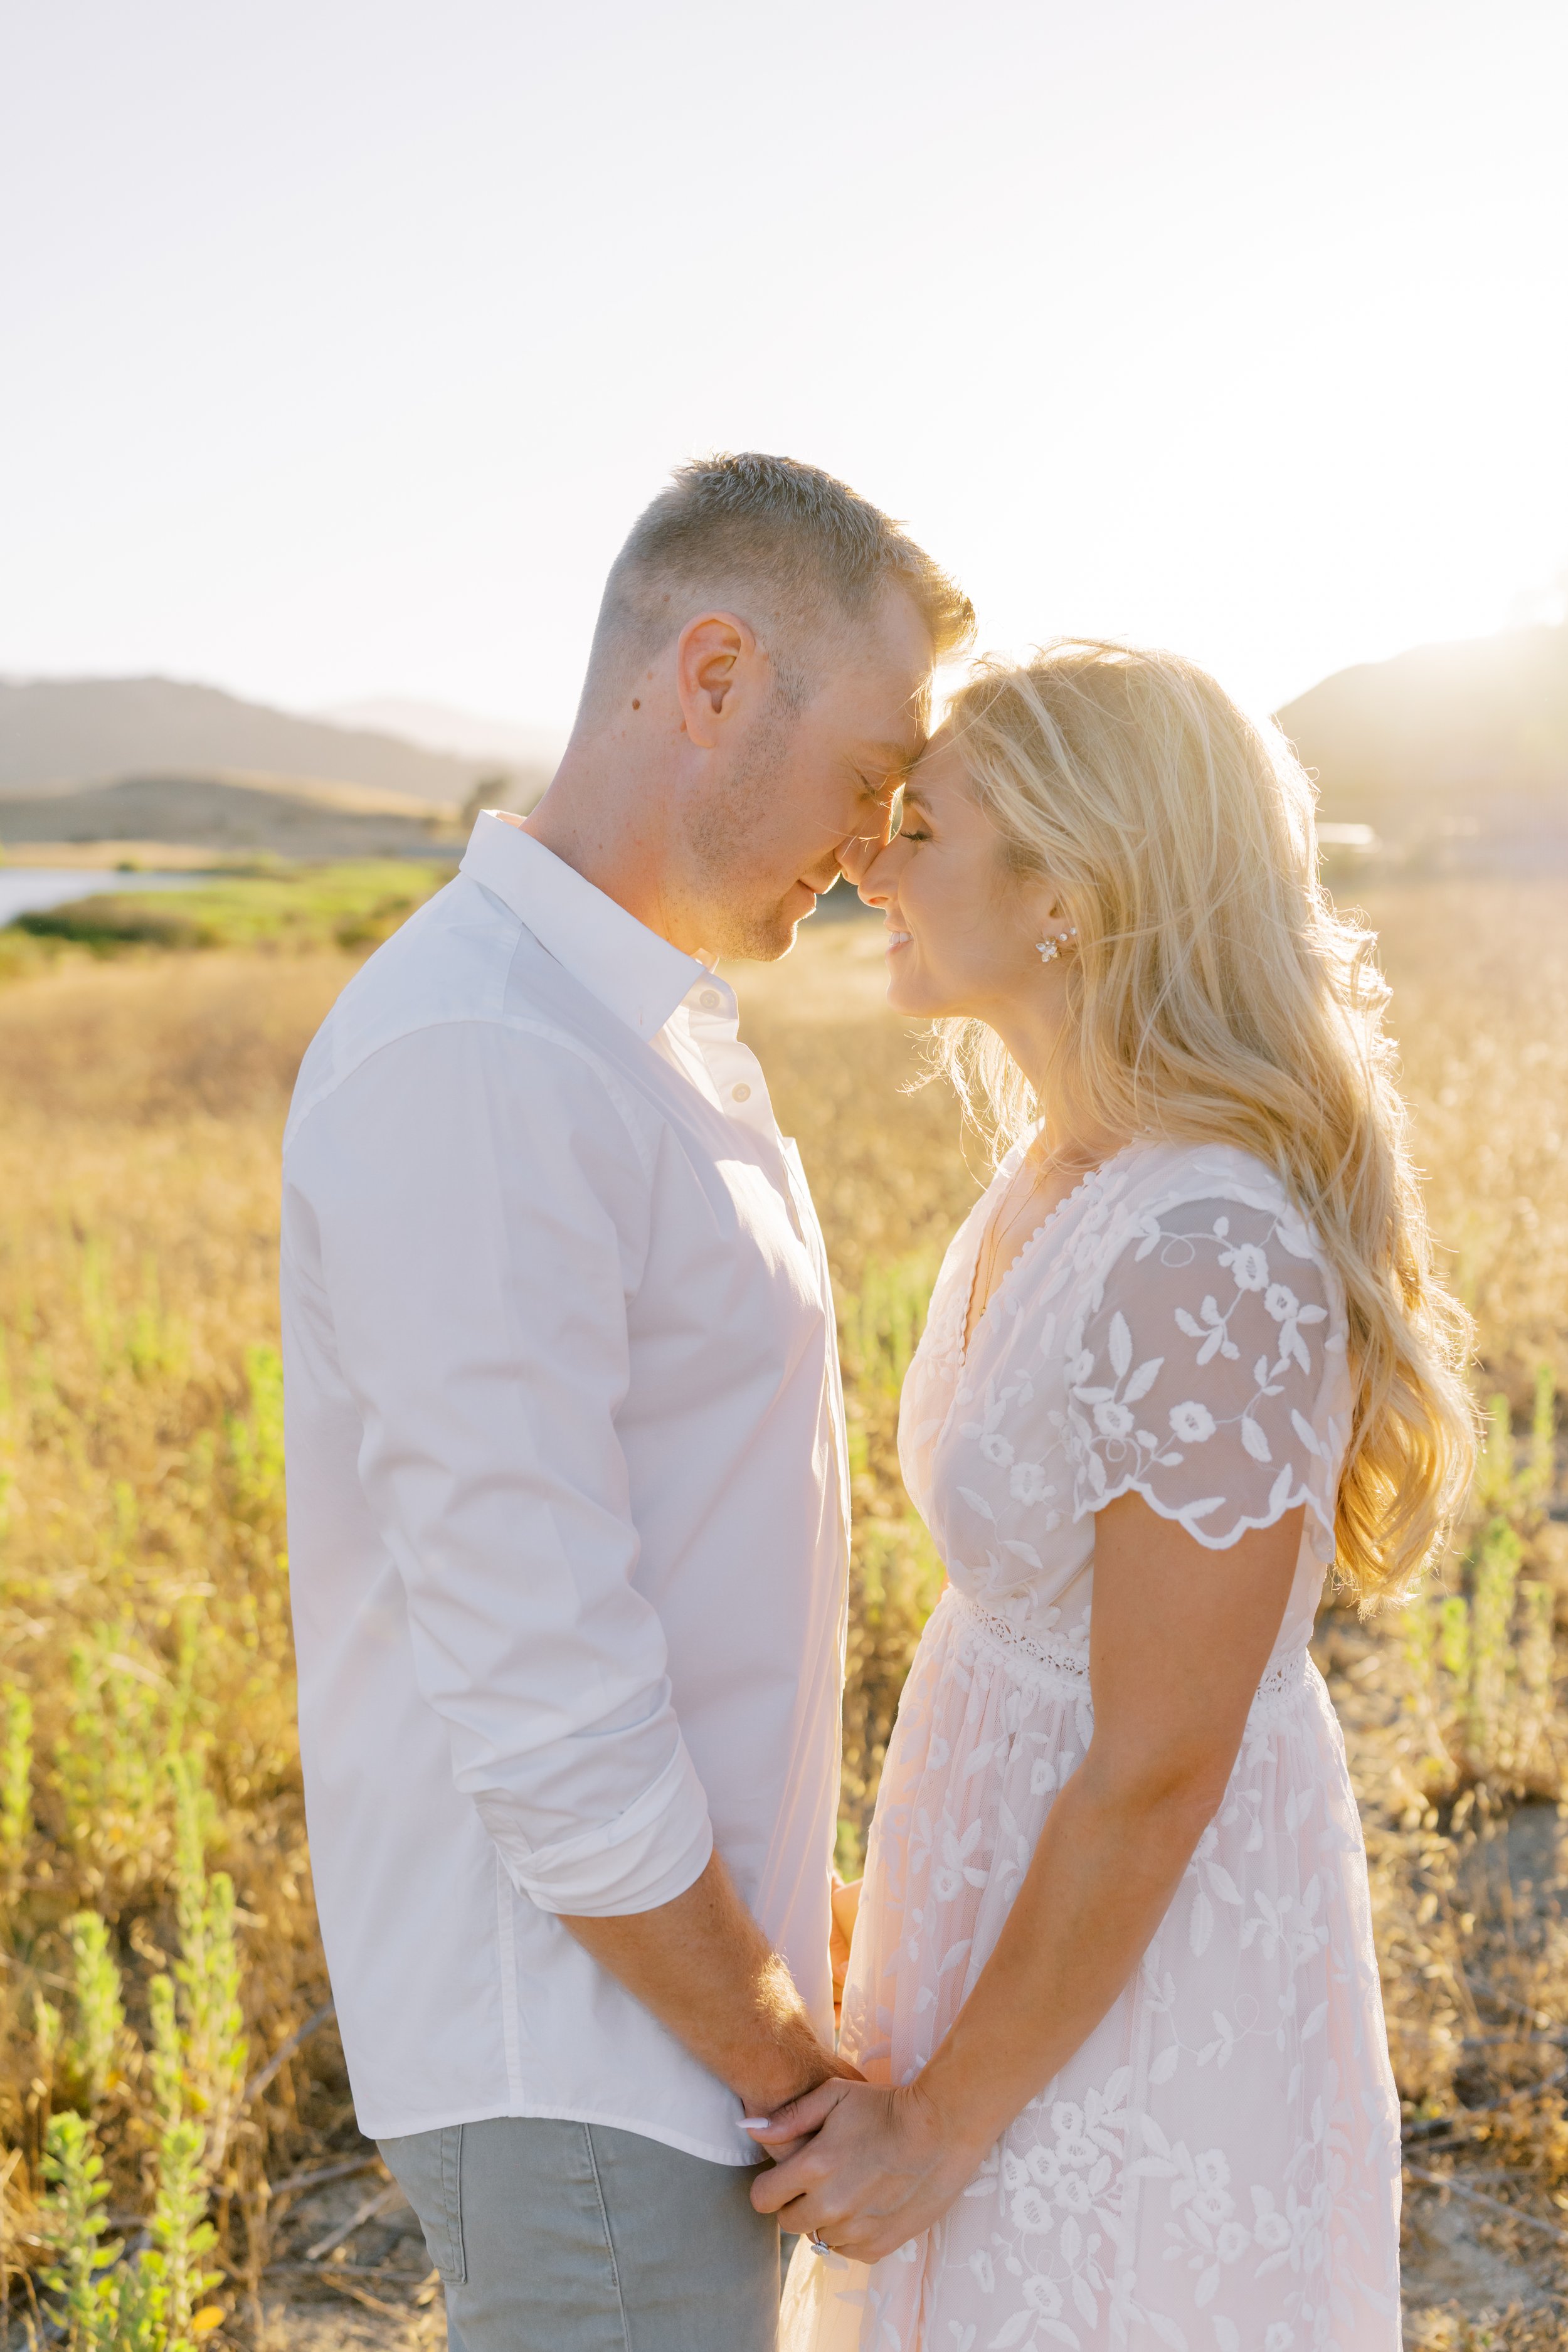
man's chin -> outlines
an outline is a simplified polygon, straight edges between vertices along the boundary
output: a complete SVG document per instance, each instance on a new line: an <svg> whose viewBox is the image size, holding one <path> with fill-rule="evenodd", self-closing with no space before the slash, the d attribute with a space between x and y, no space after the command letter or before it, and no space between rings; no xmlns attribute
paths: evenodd
<svg viewBox="0 0 1568 2352"><path fill-rule="evenodd" d="M722 954L732 959L764 961L777 961L788 953L795 944L799 923L815 910L816 896L796 885L775 907L742 917L737 914ZM804 896L811 902L803 908L799 902Z"/></svg>

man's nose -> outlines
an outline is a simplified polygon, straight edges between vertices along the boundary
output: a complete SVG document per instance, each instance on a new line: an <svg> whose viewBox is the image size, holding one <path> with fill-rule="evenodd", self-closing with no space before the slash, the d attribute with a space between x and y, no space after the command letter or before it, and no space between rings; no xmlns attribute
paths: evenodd
<svg viewBox="0 0 1568 2352"><path fill-rule="evenodd" d="M841 845L837 854L838 866L845 877L852 887L858 888L865 877L887 843L885 835L851 837Z"/></svg>

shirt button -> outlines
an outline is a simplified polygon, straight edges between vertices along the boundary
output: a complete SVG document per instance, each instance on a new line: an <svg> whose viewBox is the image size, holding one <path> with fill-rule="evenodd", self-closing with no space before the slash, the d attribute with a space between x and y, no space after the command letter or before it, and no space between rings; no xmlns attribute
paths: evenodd
<svg viewBox="0 0 1568 2352"><path fill-rule="evenodd" d="M702 992L699 1001L703 1009L712 1011L720 1008L721 999L717 992L710 989Z"/></svg>
<svg viewBox="0 0 1568 2352"><path fill-rule="evenodd" d="M749 1099L752 1090L749 1085L743 1082L734 1086L731 1090L732 1100L742 1103Z"/></svg>

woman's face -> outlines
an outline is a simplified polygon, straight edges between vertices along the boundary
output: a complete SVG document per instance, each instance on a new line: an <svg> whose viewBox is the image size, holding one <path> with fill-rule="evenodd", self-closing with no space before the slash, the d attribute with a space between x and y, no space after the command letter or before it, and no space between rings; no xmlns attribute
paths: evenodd
<svg viewBox="0 0 1568 2352"><path fill-rule="evenodd" d="M874 861L858 886L863 901L884 911L888 928L889 1003L897 1010L923 1017L973 1016L1005 1027L1007 1011L1022 1007L1037 1016L1061 986L1061 959L1044 965L1037 943L1064 930L1056 890L1049 883L1021 880L1007 869L1001 837L973 797L951 732L938 731L904 787L901 830Z"/></svg>

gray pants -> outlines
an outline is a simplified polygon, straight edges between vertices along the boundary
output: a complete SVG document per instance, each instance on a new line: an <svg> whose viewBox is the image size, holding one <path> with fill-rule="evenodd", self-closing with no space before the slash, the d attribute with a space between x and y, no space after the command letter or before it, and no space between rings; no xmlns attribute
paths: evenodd
<svg viewBox="0 0 1568 2352"><path fill-rule="evenodd" d="M445 2285L449 2352L776 2352L781 2242L775 2220L756 2214L748 2199L754 2169L707 2162L637 2134L565 2120L498 2118L380 2141L381 2154L421 2221L428 2251Z"/></svg>

